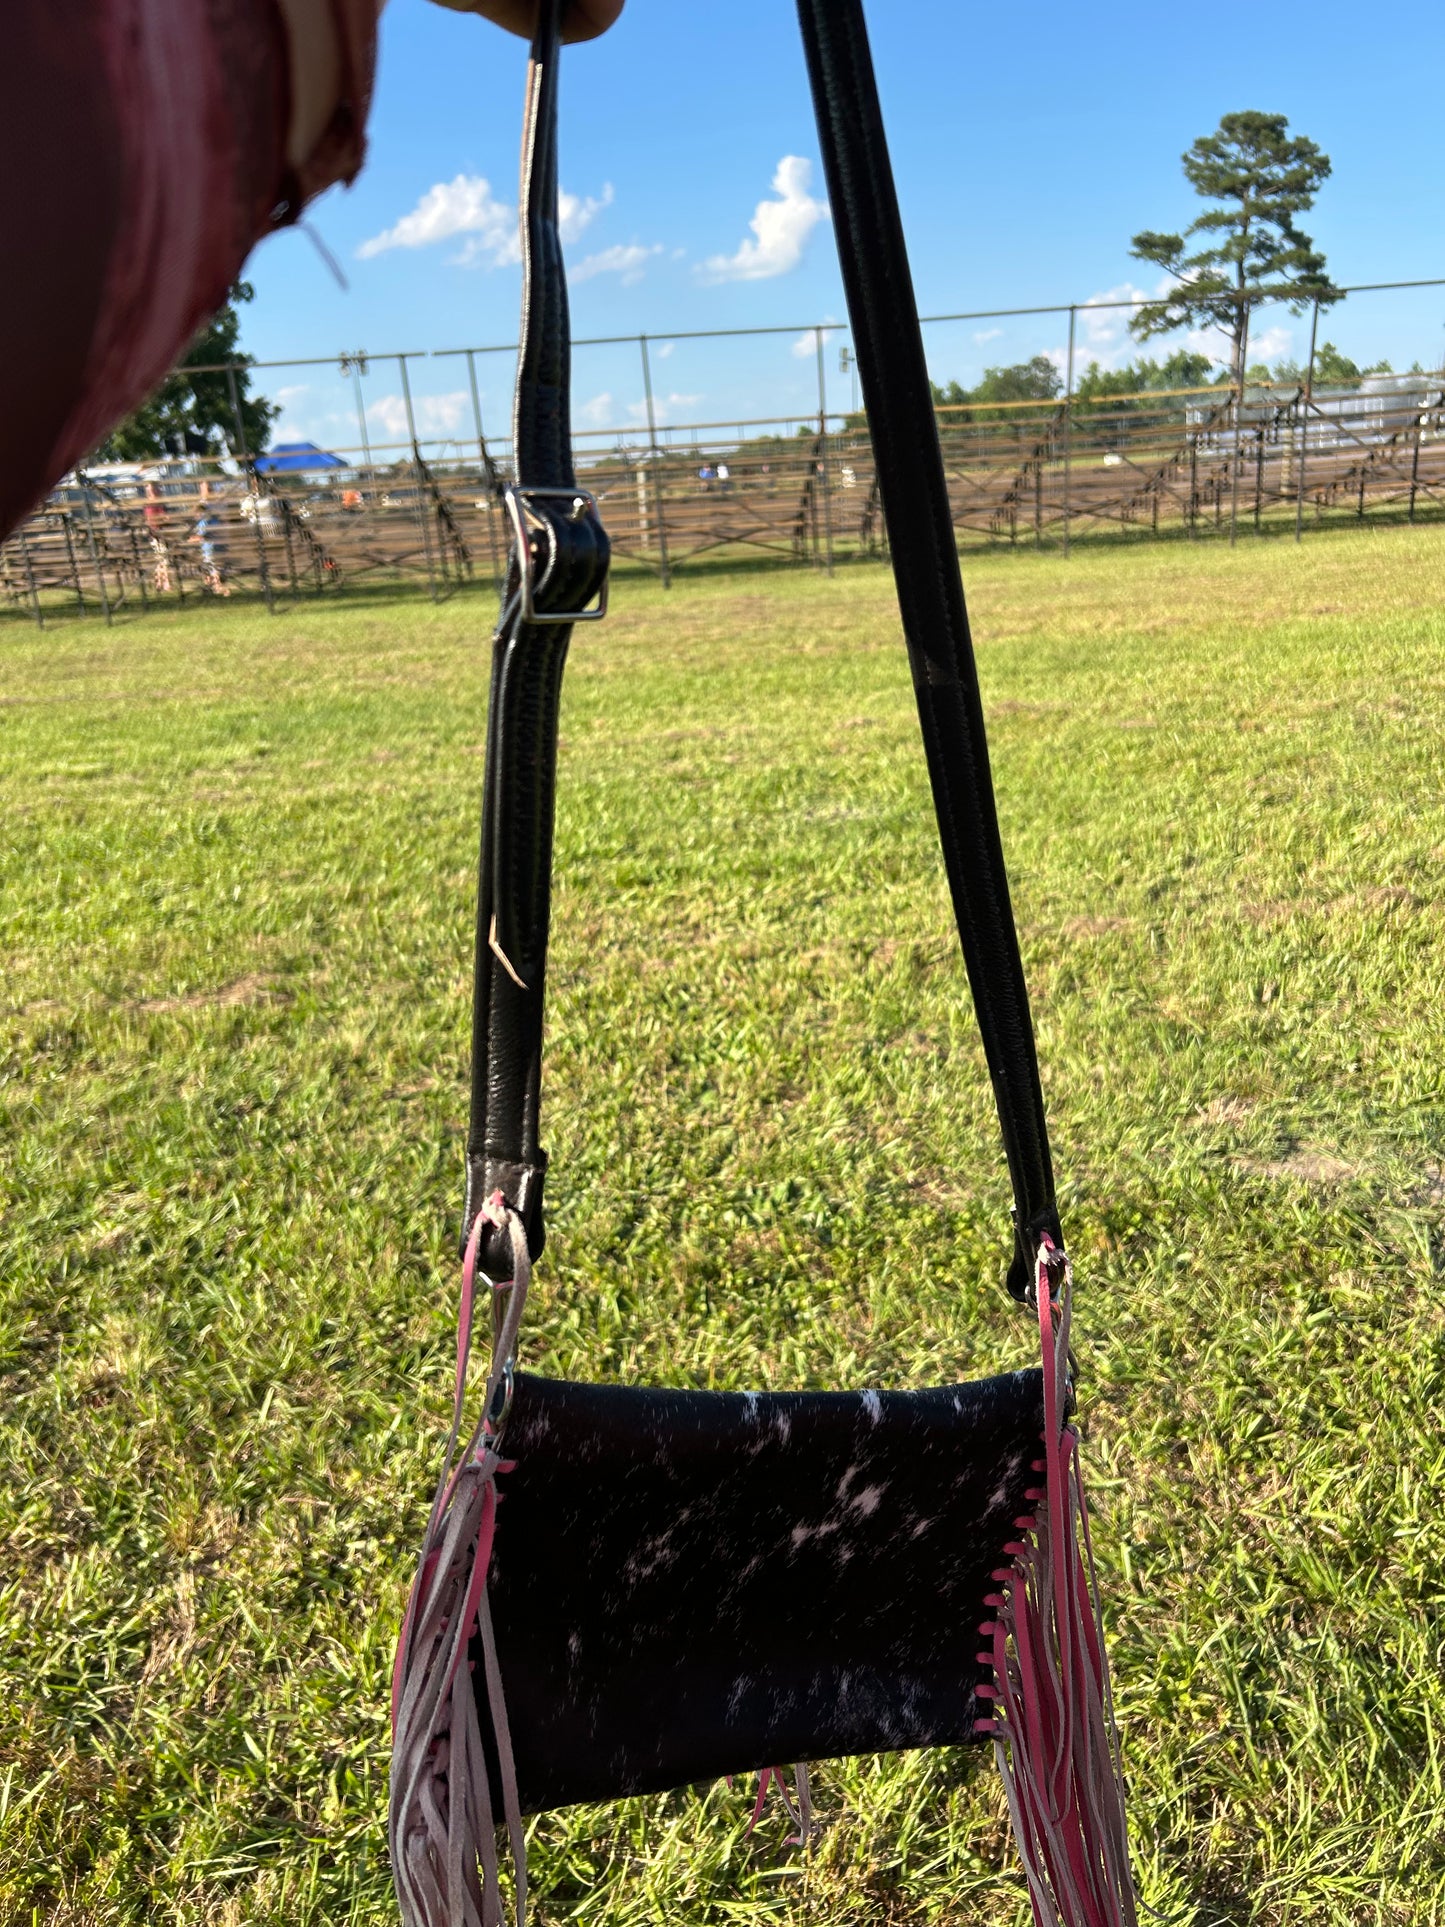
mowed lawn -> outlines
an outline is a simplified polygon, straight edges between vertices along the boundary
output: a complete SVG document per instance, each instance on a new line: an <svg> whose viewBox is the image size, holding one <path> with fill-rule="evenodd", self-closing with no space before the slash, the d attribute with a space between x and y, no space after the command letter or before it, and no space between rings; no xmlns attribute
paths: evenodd
<svg viewBox="0 0 1445 1927"><path fill-rule="evenodd" d="M491 602L480 590L448 605L337 599L274 617L240 607L0 635L2 1158L0 1162L0 1922L340 1924L393 1918L384 1846L389 1662L448 1411L468 1026L467 991ZM1438 1922L1445 1907L1445 981L1445 535L1399 529L1246 547L974 556L966 563L1000 795L1078 1279L1079 1375L1143 1896L1176 1924ZM546 1114L552 1228L523 1350L533 1369L695 1386L923 1384L1028 1362L1029 1321L1002 1295L1008 1192L937 853L889 576L856 563L840 573L620 582L607 624L578 634L566 689ZM972 1750L826 1765L814 1776L824 1833L805 1864L776 1811L748 1838L751 1790L721 1786L543 1818L533 1828L537 1918L595 1923L1016 1924L1023 1904L990 1757Z"/></svg>

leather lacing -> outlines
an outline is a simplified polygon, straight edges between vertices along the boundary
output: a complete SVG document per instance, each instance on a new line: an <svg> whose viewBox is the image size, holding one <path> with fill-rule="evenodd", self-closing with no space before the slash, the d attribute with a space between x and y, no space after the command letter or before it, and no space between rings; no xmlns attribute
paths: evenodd
<svg viewBox="0 0 1445 1927"><path fill-rule="evenodd" d="M486 1592L496 1522L497 1474L510 1468L500 1452L517 1338L532 1275L525 1226L498 1191L482 1208L473 1226L463 1264L452 1427L398 1646L392 1694L393 1746L389 1838L394 1875L404 1920L416 1927L501 1927L507 1917L501 1891L496 1832L504 1823L511 1851L518 1927L526 1917L526 1849L503 1687ZM502 1232L511 1244L513 1279L492 1287L495 1335L480 1413L459 1456L474 1315L479 1245L488 1226ZM495 1809L472 1675L474 1636L480 1648L501 1793L501 1815Z"/></svg>
<svg viewBox="0 0 1445 1927"><path fill-rule="evenodd" d="M992 1574L1001 1589L984 1598L995 1614L979 1627L987 1646L977 1659L993 1680L976 1691L994 1711L976 1722L975 1731L992 1738L1037 1927L1135 1927L1137 1916L1128 1850L1122 1773L1078 1452L1078 1434L1068 1422L1071 1403L1069 1352L1072 1268L1067 1256L1045 1237L1036 1265L1033 1294L1041 1340L1044 1400L1043 1456L1031 1464L1044 1479L1023 1495L1036 1509L1013 1521L1021 1536L1003 1547L1012 1562Z"/></svg>

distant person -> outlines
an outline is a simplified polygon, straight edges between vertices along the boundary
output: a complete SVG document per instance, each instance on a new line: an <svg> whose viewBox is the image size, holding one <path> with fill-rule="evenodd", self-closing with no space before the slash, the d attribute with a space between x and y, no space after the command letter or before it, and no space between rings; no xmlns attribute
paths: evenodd
<svg viewBox="0 0 1445 1927"><path fill-rule="evenodd" d="M153 575L156 592L161 595L171 593L172 585L170 557L167 535L168 512L156 482L147 482L145 486L144 518L153 556Z"/></svg>
<svg viewBox="0 0 1445 1927"><path fill-rule="evenodd" d="M724 462L719 462L716 467L716 479L720 491L725 493L729 491L731 477L729 466Z"/></svg>
<svg viewBox="0 0 1445 1927"><path fill-rule="evenodd" d="M229 597L232 592L223 579L218 542L220 522L211 502L211 486L208 480L202 479L199 490L199 512L190 539L200 550L203 589L218 597Z"/></svg>
<svg viewBox="0 0 1445 1927"><path fill-rule="evenodd" d="M711 464L705 462L699 467L698 478L703 492L710 492L714 476L714 470Z"/></svg>
<svg viewBox="0 0 1445 1927"><path fill-rule="evenodd" d="M262 494L258 485L253 484L253 488L241 502L240 511L243 517L255 526L263 536L279 536L285 532L284 511L279 498L271 494Z"/></svg>

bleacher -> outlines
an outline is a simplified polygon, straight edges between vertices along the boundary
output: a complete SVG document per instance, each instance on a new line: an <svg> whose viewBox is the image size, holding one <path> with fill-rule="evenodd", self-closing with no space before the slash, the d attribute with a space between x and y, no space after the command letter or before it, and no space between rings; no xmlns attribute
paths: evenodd
<svg viewBox="0 0 1445 1927"><path fill-rule="evenodd" d="M1312 521L1380 512L1411 516L1445 507L1445 377L1384 377L1333 392L1251 386L1240 401L1220 387L1115 397L1089 405L1056 401L941 407L937 419L959 542L1053 542L1107 532L1198 534L1308 514ZM276 601L409 582L440 598L473 580L499 580L511 535L499 492L509 476L505 450L427 460L415 449L394 462L255 475L230 462L171 462L124 477L71 476L0 549L0 608L21 619L118 611L240 592ZM854 417L828 427L783 425L753 435L706 426L668 429L665 446L604 448L579 457L578 481L596 495L618 559L666 575L719 552L817 565L881 552L886 543L868 434ZM202 515L212 559L202 554Z"/></svg>

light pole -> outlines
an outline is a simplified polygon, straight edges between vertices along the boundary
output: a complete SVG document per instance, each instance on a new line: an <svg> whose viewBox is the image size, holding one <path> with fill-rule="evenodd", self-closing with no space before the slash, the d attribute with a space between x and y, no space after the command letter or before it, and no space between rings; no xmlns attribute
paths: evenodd
<svg viewBox="0 0 1445 1927"><path fill-rule="evenodd" d="M857 357L846 343L840 348L839 359L839 372L844 375L852 375L850 413L857 414Z"/></svg>

